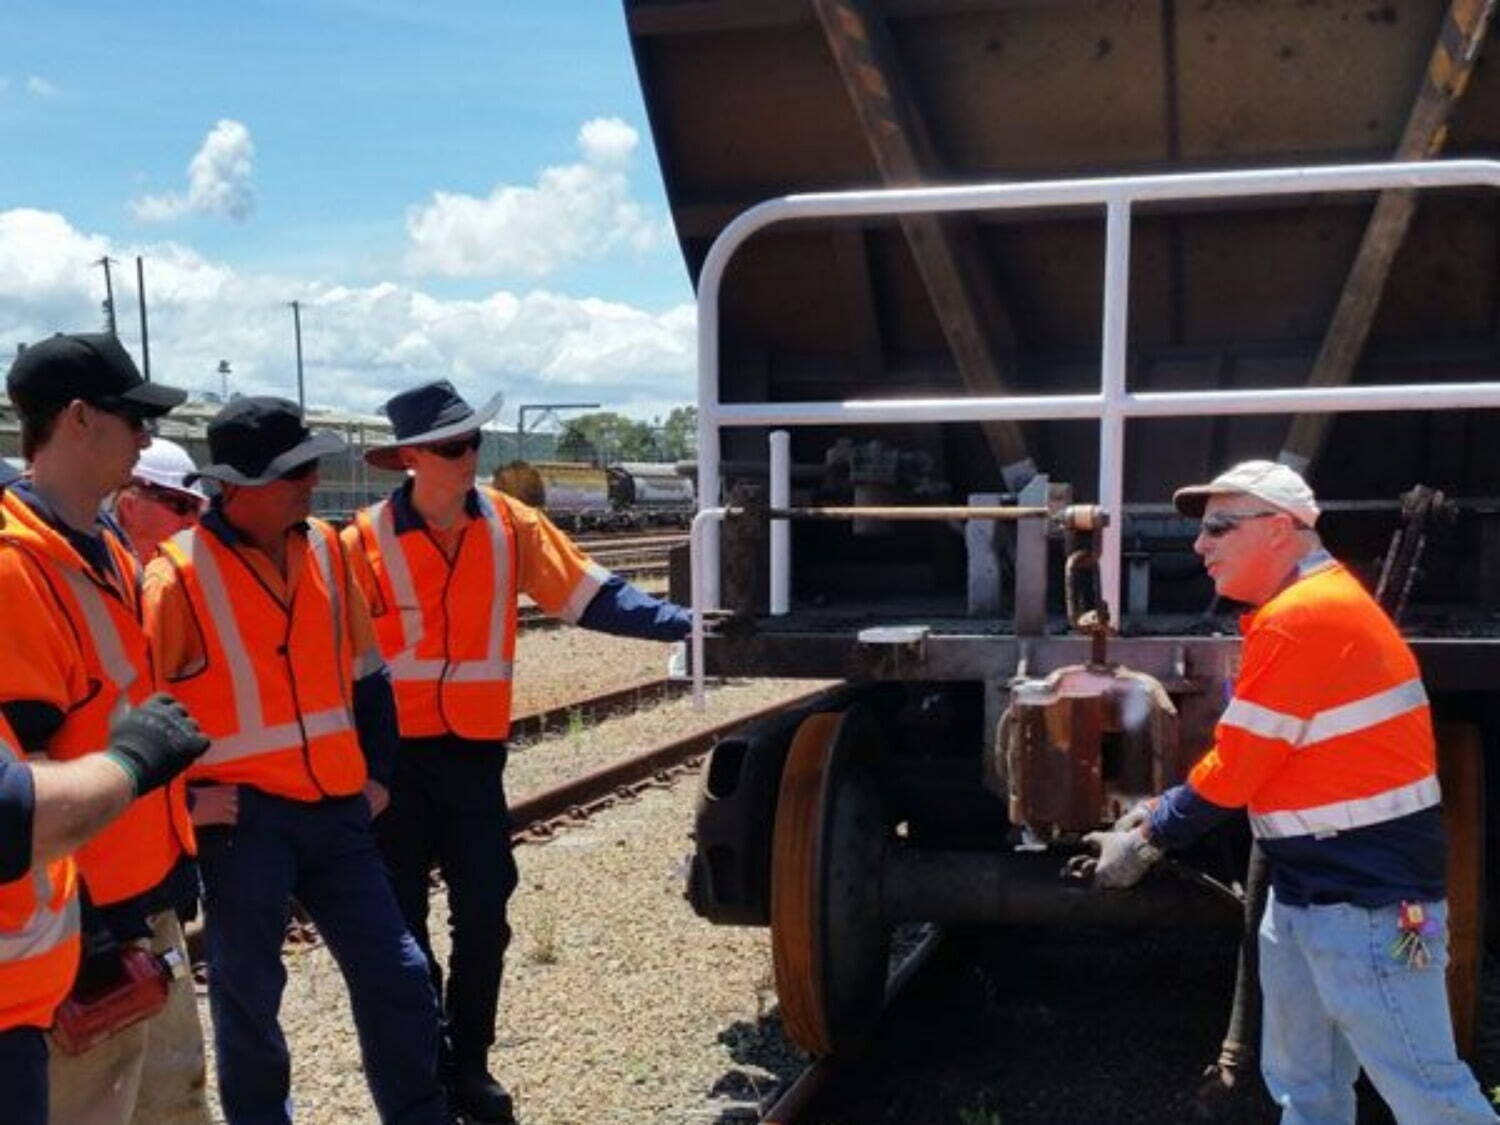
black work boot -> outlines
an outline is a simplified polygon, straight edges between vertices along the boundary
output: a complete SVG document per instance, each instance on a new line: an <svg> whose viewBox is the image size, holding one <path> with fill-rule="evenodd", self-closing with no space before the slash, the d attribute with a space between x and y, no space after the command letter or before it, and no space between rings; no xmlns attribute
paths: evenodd
<svg viewBox="0 0 1500 1125"><path fill-rule="evenodd" d="M509 1125L515 1122L512 1098L502 1085L489 1073L483 1063L467 1065L459 1065L445 1078L451 1110L471 1121Z"/></svg>

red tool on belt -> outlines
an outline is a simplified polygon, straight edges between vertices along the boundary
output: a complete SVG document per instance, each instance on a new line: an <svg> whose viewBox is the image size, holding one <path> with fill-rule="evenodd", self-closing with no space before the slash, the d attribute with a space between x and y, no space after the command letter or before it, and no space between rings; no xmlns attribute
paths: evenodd
<svg viewBox="0 0 1500 1125"><path fill-rule="evenodd" d="M128 947L120 950L120 973L108 985L83 995L73 994L58 1008L51 1041L62 1051L71 1055L81 1054L116 1033L159 1012L166 1003L171 982L186 972L185 961L175 949L160 955L139 947Z"/></svg>

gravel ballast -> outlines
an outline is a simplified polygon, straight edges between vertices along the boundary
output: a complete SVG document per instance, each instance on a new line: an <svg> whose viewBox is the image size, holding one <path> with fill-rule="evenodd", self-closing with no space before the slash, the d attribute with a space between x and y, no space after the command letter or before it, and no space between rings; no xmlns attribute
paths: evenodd
<svg viewBox="0 0 1500 1125"><path fill-rule="evenodd" d="M515 935L508 957L493 1069L514 1093L525 1125L553 1123L753 1121L756 1098L799 1067L770 1012L774 998L767 931L713 927L695 917L681 895L698 782L696 773L602 812L586 825L566 830L550 844L518 848L521 882L510 911ZM327 949L290 949L281 1021L291 1050L297 1121L375 1122L343 981ZM677 736L812 690L818 685L804 681L759 681L714 687L706 715L695 715L687 698L515 747L507 770L507 790L512 801ZM604 686L575 662L570 676L561 675L560 653L587 650L590 666L610 665L632 682L649 677L615 654L616 640L564 630L533 639L579 637L585 645L535 646L519 661L545 671L548 682L572 685L571 697ZM431 929L440 957L447 957L446 904L441 890L434 894ZM646 645L652 656L665 656L664 646ZM208 1029L207 998L199 1004ZM211 1076L210 1101L219 1113Z"/></svg>

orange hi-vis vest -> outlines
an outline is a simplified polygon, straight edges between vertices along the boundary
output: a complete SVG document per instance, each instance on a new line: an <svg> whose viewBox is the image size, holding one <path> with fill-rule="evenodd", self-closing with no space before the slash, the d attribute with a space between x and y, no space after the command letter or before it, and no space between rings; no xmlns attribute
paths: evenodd
<svg viewBox="0 0 1500 1125"><path fill-rule="evenodd" d="M1245 646L1233 697L1218 724L1215 747L1193 768L1188 782L1204 799L1225 806L1247 805L1254 835L1269 844L1299 839L1324 840L1433 808L1441 799L1429 706L1416 659L1389 618L1354 576L1332 560L1313 567L1244 620Z"/></svg>
<svg viewBox="0 0 1500 1125"><path fill-rule="evenodd" d="M79 919L75 865L69 856L35 867L22 878L0 885L0 1031L21 1027L49 1027L56 1008L72 988L80 955ZM19 762L27 759L7 722L0 716L0 762Z"/></svg>
<svg viewBox="0 0 1500 1125"><path fill-rule="evenodd" d="M168 685L198 721L211 742L208 752L188 771L190 780L249 785L270 794L307 802L360 793L367 776L352 713L353 656L345 624L346 567L335 531L322 521L310 519L300 572L292 577L289 606L271 594L237 552L206 527L188 528L162 545L162 553L177 573L204 638L204 664Z"/></svg>
<svg viewBox="0 0 1500 1125"><path fill-rule="evenodd" d="M0 643L0 661L5 666L2 700L33 700L58 707L65 717L45 747L47 758L63 762L107 749L112 721L153 693L154 676L141 616L138 567L127 547L107 531L104 536L119 583L102 580L64 537L37 515L24 500L7 491L0 498L0 597L6 601L6 639ZM117 905L154 889L196 845L181 778L134 801L119 818L79 848L74 859L95 906Z"/></svg>
<svg viewBox="0 0 1500 1125"><path fill-rule="evenodd" d="M357 513L354 526L344 531L346 543L368 561L375 588L367 591L376 632L393 682L400 735L406 739L451 733L472 740L503 740L510 730L517 594L523 588L547 611L576 622L609 573L586 557L537 511L486 487L470 494L471 512L451 561L423 526L398 527L397 504L409 505L409 492L401 492Z"/></svg>

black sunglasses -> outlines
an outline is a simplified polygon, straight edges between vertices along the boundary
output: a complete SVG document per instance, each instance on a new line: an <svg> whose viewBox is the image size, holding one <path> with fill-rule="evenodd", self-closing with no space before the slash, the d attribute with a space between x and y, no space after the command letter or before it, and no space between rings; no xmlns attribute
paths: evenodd
<svg viewBox="0 0 1500 1125"><path fill-rule="evenodd" d="M280 474L278 479L295 482L305 480L315 472L318 466L318 461L315 457Z"/></svg>
<svg viewBox="0 0 1500 1125"><path fill-rule="evenodd" d="M181 518L199 514L202 509L202 500L195 496L136 480L133 487L137 494L150 501L161 505Z"/></svg>
<svg viewBox="0 0 1500 1125"><path fill-rule="evenodd" d="M134 408L121 404L96 402L89 404L99 411L120 419L136 433L156 433L156 418L145 414Z"/></svg>
<svg viewBox="0 0 1500 1125"><path fill-rule="evenodd" d="M421 449L448 460L455 460L472 451L477 451L480 447L482 440L481 434L477 431L467 437L458 438L446 442L423 445Z"/></svg>
<svg viewBox="0 0 1500 1125"><path fill-rule="evenodd" d="M1246 513L1235 513L1217 512L1204 517L1200 524L1200 533L1209 538L1220 538L1230 533L1246 521L1286 514L1276 510L1262 510Z"/></svg>

